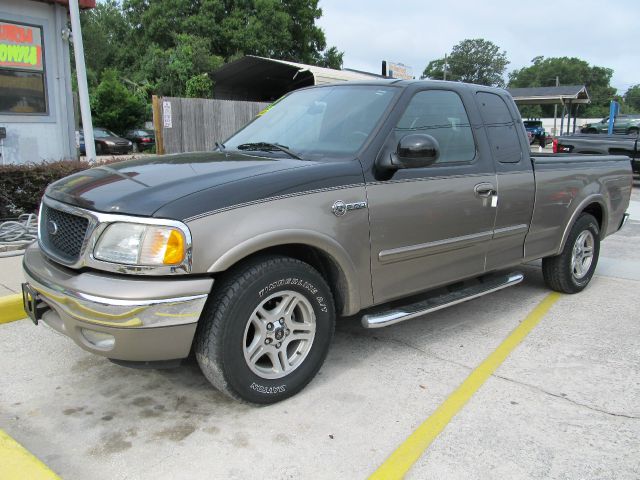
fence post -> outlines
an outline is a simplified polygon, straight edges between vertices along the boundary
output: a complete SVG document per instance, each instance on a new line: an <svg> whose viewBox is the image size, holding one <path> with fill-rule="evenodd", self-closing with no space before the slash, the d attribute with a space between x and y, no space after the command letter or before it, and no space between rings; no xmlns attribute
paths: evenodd
<svg viewBox="0 0 640 480"><path fill-rule="evenodd" d="M152 97L153 125L154 125L155 136L156 154L161 155L165 153L164 149L163 134L163 127L162 104L162 97L154 95Z"/></svg>

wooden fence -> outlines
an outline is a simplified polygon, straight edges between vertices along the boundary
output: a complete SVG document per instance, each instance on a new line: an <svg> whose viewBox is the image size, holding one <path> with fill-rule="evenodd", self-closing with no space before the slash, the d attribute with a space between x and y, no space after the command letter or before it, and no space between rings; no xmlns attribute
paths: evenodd
<svg viewBox="0 0 640 480"><path fill-rule="evenodd" d="M153 119L156 136L156 145L157 153L175 153L199 151L212 151L215 147L215 142L222 142L235 132L255 118L258 113L268 106L268 103L210 99L200 99L169 97L159 97L153 96Z"/></svg>

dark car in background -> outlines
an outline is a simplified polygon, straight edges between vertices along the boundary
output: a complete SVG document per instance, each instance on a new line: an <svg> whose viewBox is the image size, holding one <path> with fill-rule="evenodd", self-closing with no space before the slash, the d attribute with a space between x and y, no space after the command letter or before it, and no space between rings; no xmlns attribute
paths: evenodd
<svg viewBox="0 0 640 480"><path fill-rule="evenodd" d="M97 127L93 129L96 151L96 155L113 154L117 155L120 154L129 154L132 150L132 142L124 138L120 137L114 133L104 128Z"/></svg>
<svg viewBox="0 0 640 480"><path fill-rule="evenodd" d="M537 140L541 146L546 147L546 132L540 120L525 120L524 122L525 130L527 131L530 144L532 144Z"/></svg>
<svg viewBox="0 0 640 480"><path fill-rule="evenodd" d="M614 122L613 133L619 134L636 135L640 132L640 114L622 114L615 117ZM588 134L604 134L608 133L608 127L609 117L605 117L600 122L587 124L582 127L581 133Z"/></svg>
<svg viewBox="0 0 640 480"><path fill-rule="evenodd" d="M115 155L127 154L131 153L133 146L132 142L118 136L114 133L104 128L96 127L93 130L94 136L96 155L114 154ZM79 149L81 155L86 155L86 148L83 130L79 130Z"/></svg>
<svg viewBox="0 0 640 480"><path fill-rule="evenodd" d="M125 138L132 142L133 152L141 152L155 147L155 133L153 130L143 129L133 129L124 134Z"/></svg>

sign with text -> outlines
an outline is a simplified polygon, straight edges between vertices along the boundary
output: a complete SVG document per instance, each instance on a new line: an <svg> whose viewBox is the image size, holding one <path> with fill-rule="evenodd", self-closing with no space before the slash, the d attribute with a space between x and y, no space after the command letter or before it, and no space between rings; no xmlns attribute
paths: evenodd
<svg viewBox="0 0 640 480"><path fill-rule="evenodd" d="M0 68L18 69L25 70L43 72L42 40L42 31L40 27L19 24L0 21Z"/></svg>
<svg viewBox="0 0 640 480"><path fill-rule="evenodd" d="M171 103L168 101L163 101L163 127L166 128L172 128L172 112Z"/></svg>
<svg viewBox="0 0 640 480"><path fill-rule="evenodd" d="M401 63L396 63L388 61L387 60L388 76L396 79L413 80L412 67L405 65Z"/></svg>

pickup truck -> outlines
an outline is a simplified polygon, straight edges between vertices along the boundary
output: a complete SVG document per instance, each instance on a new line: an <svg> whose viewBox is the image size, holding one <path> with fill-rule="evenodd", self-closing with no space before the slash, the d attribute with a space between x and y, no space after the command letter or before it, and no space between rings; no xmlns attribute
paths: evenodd
<svg viewBox="0 0 640 480"><path fill-rule="evenodd" d="M553 140L553 153L560 153L587 154L601 154L624 155L628 157L631 163L633 172L640 175L640 138L637 134L625 136L619 135L581 134L561 136Z"/></svg>
<svg viewBox="0 0 640 480"><path fill-rule="evenodd" d="M521 282L518 265L542 258L542 273L549 288L566 293L578 293L588 285L598 262L600 241L623 227L632 187L632 175L627 156L530 155L525 129L513 100L505 90L452 82L385 80L312 87L293 91L213 151L160 156L91 168L53 183L46 190L40 210L39 241L25 251L23 296L28 316L72 338L81 348L129 366L171 365L193 353L203 373L215 387L231 397L257 404L273 403L298 393L318 372L327 354L337 317L361 315L363 328L378 328L420 316Z"/></svg>

